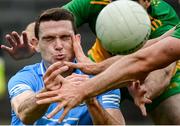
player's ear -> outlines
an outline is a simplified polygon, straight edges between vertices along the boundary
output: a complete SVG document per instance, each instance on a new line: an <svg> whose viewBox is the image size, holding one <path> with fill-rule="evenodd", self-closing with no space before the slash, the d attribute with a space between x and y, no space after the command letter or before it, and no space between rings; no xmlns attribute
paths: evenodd
<svg viewBox="0 0 180 126"><path fill-rule="evenodd" d="M81 35L80 34L76 34L75 36L77 41L81 42Z"/></svg>
<svg viewBox="0 0 180 126"><path fill-rule="evenodd" d="M33 36L31 43L31 45L35 48L36 52L40 52L38 39L34 37Z"/></svg>

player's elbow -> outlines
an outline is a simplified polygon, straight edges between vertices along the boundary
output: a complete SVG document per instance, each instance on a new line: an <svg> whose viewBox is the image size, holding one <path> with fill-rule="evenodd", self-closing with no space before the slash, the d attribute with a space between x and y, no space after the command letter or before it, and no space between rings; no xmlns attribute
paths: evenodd
<svg viewBox="0 0 180 126"><path fill-rule="evenodd" d="M25 112L20 111L22 110L18 110L18 116L23 123L23 124L28 125L33 125L33 124L36 120L33 119L33 117L29 116L30 115Z"/></svg>

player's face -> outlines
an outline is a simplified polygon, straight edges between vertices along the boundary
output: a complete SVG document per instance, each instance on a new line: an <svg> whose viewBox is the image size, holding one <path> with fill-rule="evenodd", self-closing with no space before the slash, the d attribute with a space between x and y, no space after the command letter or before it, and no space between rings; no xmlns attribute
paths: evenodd
<svg viewBox="0 0 180 126"><path fill-rule="evenodd" d="M150 4L150 1L148 0L139 0L139 2L138 0L139 4L141 4L145 9L149 8Z"/></svg>
<svg viewBox="0 0 180 126"><path fill-rule="evenodd" d="M39 30L39 38L38 49L41 54L43 60L50 65L58 61L72 61L74 58L74 53L72 43L73 45L72 36L74 33L73 28L71 22L67 20L63 20L59 21L51 21L41 22Z"/></svg>

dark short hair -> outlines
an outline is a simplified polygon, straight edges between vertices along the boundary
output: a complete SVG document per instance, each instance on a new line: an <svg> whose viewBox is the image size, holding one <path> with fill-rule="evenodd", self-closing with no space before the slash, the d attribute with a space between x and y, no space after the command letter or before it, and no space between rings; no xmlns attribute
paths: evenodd
<svg viewBox="0 0 180 126"><path fill-rule="evenodd" d="M73 29L75 34L77 34L77 29L75 23L75 19L72 13L65 9L61 8L54 8L46 10L37 18L37 19L35 23L35 29L34 27L35 36L38 40L39 38L39 27L41 22L50 21L55 21L66 20L71 21Z"/></svg>

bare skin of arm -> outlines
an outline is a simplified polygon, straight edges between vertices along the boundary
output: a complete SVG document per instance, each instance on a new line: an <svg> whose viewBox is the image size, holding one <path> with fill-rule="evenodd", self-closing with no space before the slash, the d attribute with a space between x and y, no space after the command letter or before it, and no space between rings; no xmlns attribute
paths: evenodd
<svg viewBox="0 0 180 126"><path fill-rule="evenodd" d="M146 87L147 91L147 96L151 99L153 99L161 94L168 86L173 75L175 69L176 63L173 63L167 67L163 69L157 70L150 73L147 77L144 82L144 86Z"/></svg>
<svg viewBox="0 0 180 126"><path fill-rule="evenodd" d="M110 67L103 72L95 76L95 77L83 82L83 84L79 84L78 87L72 83L71 84L71 89L69 89L68 82L63 79L63 77L61 81L63 84L62 88L59 91L59 93L63 93L56 98L58 99L60 98L64 100L61 104L61 106L55 111L59 111L62 108L64 107L64 111L60 119L61 120L63 119L70 109L71 109L75 106L80 103L85 99L96 96L97 95L108 90L119 88L125 86L123 82L130 81L138 80L142 80L146 78L146 77L151 71L163 68L167 66L173 62L179 59L180 59L180 49L179 51L180 44L180 40L176 38L172 37L166 37L160 41L146 48L140 50L130 55L125 56L111 65ZM41 104L52 101L52 100L47 98L46 101L41 100L36 103ZM50 92L46 94L47 96L52 94L56 92ZM43 94L42 92L42 94L37 97L40 97L44 96ZM76 95L72 95L72 94L76 93Z"/></svg>
<svg viewBox="0 0 180 126"><path fill-rule="evenodd" d="M99 103L96 98L91 98L88 100L86 100L86 103L88 107L88 109L90 113L94 125L125 125L125 121L123 116L120 110L118 109L106 109L106 110L102 108L102 107Z"/></svg>
<svg viewBox="0 0 180 126"><path fill-rule="evenodd" d="M49 106L49 104L40 105L36 104L37 98L35 96L36 94L34 92L30 91L26 91L21 94L20 94L12 99L11 101L12 107L15 112L24 124L31 124L31 125L38 119L43 116ZM43 90L42 91L43 93Z"/></svg>
<svg viewBox="0 0 180 126"><path fill-rule="evenodd" d="M126 80L140 79L146 77L148 73L154 70L162 68L179 59L180 57L180 53L179 48L180 44L180 40L176 38L170 37L168 37L151 46L144 49L140 50L133 54L125 56L113 64L107 69L103 72L95 77L87 81L87 85L89 85L89 90L87 91L91 92L91 90L93 90L92 92L93 96L100 93L110 89L121 87L121 83L120 85L119 82L128 81ZM97 87L96 83L102 83L100 82L105 82L98 86ZM88 93L88 96L91 96L91 93ZM96 85L96 88L93 86Z"/></svg>

